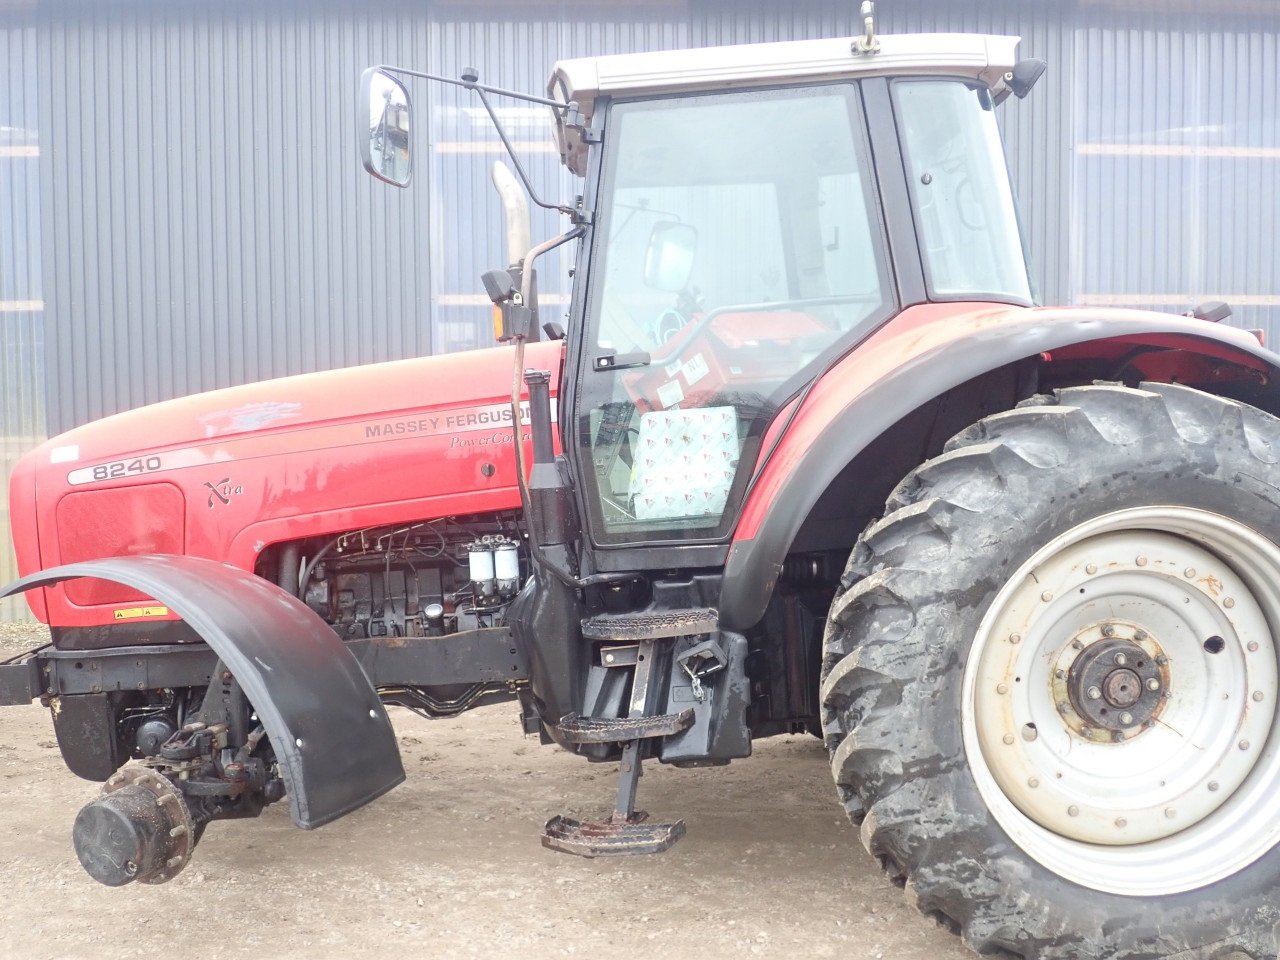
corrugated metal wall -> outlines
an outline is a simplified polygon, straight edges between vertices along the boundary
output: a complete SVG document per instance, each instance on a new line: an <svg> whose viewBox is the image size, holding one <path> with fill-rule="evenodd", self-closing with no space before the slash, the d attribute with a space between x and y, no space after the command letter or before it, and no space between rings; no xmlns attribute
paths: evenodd
<svg viewBox="0 0 1280 960"><path fill-rule="evenodd" d="M477 103L455 88L416 85L418 184L407 192L377 185L358 168L353 121L356 77L370 62L398 62L452 75L474 65L489 82L537 92L556 57L849 34L858 31L856 0L535 0L428 2L374 0L357 13L337 0L64 2L8 14L0 0L0 293L4 388L0 409L6 457L51 431L166 397L265 377L488 344L488 312L477 275L502 261L499 209L487 173L501 149ZM1215 295L1232 301L1243 325L1264 327L1280 343L1280 192L1274 187L1280 168L1280 17L1129 13L1118 2L892 0L880 3L883 31L960 30L1021 34L1024 55L1045 57L1052 66L1027 103L1010 103L1000 114L1044 300L1180 308ZM568 195L576 185L557 165L545 111L500 104L534 178L548 195ZM565 301L566 252L540 271L544 305ZM535 236L557 229L553 215L538 213Z"/></svg>
<svg viewBox="0 0 1280 960"><path fill-rule="evenodd" d="M1196 300L1223 299L1232 304L1235 324L1266 329L1272 346L1280 336L1280 56L1280 20L1187 20L1149 15L1134 18L1120 26L1100 11L1091 11L1079 21L1073 54L1078 76L1074 114L1075 190L1071 231L1075 245L1070 297L1076 302L1179 310Z"/></svg>
<svg viewBox="0 0 1280 960"><path fill-rule="evenodd" d="M0 31L0 466L6 479L19 456L45 435L44 327L42 305L38 172L38 114L36 102L36 33L30 27ZM17 577L10 540L7 496L0 494L0 583ZM21 598L0 599L0 621L24 618L29 611Z"/></svg>

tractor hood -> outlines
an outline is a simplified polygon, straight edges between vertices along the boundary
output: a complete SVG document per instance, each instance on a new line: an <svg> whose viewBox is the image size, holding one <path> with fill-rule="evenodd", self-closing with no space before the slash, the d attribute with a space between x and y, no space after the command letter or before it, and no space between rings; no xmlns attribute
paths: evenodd
<svg viewBox="0 0 1280 960"><path fill-rule="evenodd" d="M360 366L275 379L186 396L130 410L90 423L54 437L28 456L82 464L191 443L205 444L251 434L296 430L336 421L384 416L437 404L458 404L509 397L513 350L497 348ZM527 350L529 364L559 365L559 344L533 344Z"/></svg>
<svg viewBox="0 0 1280 960"><path fill-rule="evenodd" d="M61 563L130 554L175 553L213 558L253 571L257 556L271 543L450 515L519 508L509 402L514 350L501 348L378 364L279 379L180 398L115 415L54 437L21 459L11 478L10 505L20 572L26 574ZM56 623L89 624L117 617L105 595L72 586L47 588L44 599L58 607ZM549 369L558 382L561 342L530 344L525 366ZM37 614L47 613L32 593Z"/></svg>

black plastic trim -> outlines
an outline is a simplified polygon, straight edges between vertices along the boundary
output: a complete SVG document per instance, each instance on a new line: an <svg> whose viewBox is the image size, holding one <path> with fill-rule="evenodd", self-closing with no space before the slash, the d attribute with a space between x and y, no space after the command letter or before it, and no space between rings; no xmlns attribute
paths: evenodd
<svg viewBox="0 0 1280 960"><path fill-rule="evenodd" d="M880 212L889 240L891 269L894 273L901 308L927 302L928 298L918 236L914 219L907 174L887 78L868 78L860 82L874 171L880 194Z"/></svg>

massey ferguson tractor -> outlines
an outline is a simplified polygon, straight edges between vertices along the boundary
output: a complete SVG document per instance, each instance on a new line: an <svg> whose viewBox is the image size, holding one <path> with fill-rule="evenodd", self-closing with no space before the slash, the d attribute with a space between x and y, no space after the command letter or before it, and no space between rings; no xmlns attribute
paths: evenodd
<svg viewBox="0 0 1280 960"><path fill-rule="evenodd" d="M440 718L496 701L516 700L527 734L618 770L614 807L591 820L555 815L542 830L546 848L584 856L660 853L686 832L681 819L649 819L635 807L642 763L714 767L748 755L756 738L807 731L826 740L839 799L869 850L921 911L952 926L974 950L1033 958L1276 957L1280 914L1280 654L1280 360L1248 332L1221 326L1221 304L1184 315L1037 306L996 121L1003 100L1026 95L1045 64L1017 58L1015 37L876 34L855 37L560 61L542 98L389 66L365 72L359 100L359 139L368 171L401 187L412 177L415 119L403 77L454 83L489 109L499 95L547 106L580 197L564 203L541 199L518 162L498 172L514 262L484 276L502 346L239 386L132 411L56 436L22 460L11 477L11 514L24 591L53 642L0 664L0 702L47 704L66 766L104 788L75 818L73 844L88 874L104 884L161 883L181 872L210 822L252 816L284 798L298 827L319 827L377 798L405 778L385 704ZM576 257L568 312L553 317L537 305L537 260L562 244ZM534 201L564 213L565 233L531 246L521 180Z"/></svg>

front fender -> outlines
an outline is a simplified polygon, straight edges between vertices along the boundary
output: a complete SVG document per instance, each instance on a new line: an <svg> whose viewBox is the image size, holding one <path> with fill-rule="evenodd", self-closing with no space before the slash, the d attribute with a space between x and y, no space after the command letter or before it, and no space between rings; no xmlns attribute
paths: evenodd
<svg viewBox="0 0 1280 960"><path fill-rule="evenodd" d="M101 559L52 568L20 579L0 591L1 597L75 578L90 577L119 583L140 591L179 614L236 677L270 740L286 785L293 821L305 830L318 827L372 801L405 779L392 725L376 692L361 667L328 625L300 600L271 583L232 566L196 557L152 555Z"/></svg>
<svg viewBox="0 0 1280 960"><path fill-rule="evenodd" d="M1190 318L1131 310L1013 308L968 304L929 304L905 310L828 372L808 397L751 488L728 555L719 606L721 625L741 633L761 620L792 543L812 507L843 469L877 438L913 410L977 376L1035 355L1088 343L1125 338L1135 343L1186 349L1274 374L1280 369L1280 355L1267 351L1247 332Z"/></svg>

